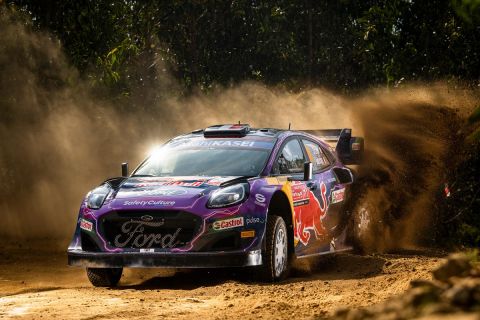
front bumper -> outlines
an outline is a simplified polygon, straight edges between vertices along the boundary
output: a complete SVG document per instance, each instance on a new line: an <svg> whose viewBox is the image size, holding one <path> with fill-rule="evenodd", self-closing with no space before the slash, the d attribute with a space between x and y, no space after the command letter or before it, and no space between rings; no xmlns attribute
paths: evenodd
<svg viewBox="0 0 480 320"><path fill-rule="evenodd" d="M75 249L68 251L68 265L73 266L106 268L123 267L138 267L142 268L147 267L182 268L206 268L258 266L262 264L261 250L245 251L200 253L196 252L178 253L164 252L150 253L128 252L115 253L95 252L89 252Z"/></svg>

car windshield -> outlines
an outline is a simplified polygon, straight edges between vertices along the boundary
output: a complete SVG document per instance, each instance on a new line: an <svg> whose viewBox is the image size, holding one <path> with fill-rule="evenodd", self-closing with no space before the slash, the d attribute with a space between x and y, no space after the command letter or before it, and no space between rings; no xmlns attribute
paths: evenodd
<svg viewBox="0 0 480 320"><path fill-rule="evenodd" d="M235 140L229 139L219 139L213 140L202 138L200 139L184 139L185 141L174 141L161 148L143 163L135 172L133 176L258 176L264 167L273 146L273 138L268 141L249 140L239 139Z"/></svg>

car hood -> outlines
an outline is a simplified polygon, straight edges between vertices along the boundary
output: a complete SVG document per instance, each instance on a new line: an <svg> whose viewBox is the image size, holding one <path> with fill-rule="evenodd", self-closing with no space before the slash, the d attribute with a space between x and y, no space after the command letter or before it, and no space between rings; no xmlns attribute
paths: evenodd
<svg viewBox="0 0 480 320"><path fill-rule="evenodd" d="M110 204L110 208L117 209L156 208L174 208L189 207L197 200L208 195L225 183L232 182L242 177L229 176L227 177L131 177L121 184Z"/></svg>

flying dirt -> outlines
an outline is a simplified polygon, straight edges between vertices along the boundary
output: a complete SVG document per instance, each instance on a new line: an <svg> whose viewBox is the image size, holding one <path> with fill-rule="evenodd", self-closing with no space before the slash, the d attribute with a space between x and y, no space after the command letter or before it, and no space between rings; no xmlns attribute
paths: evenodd
<svg viewBox="0 0 480 320"><path fill-rule="evenodd" d="M2 13L0 17L0 36L4 50L0 51L0 104L2 108L0 122L0 210L2 217L0 236L6 244L0 255L0 316L80 318L111 317L123 318L161 316L169 318L218 317L246 318L295 315L301 318L330 315L339 305L362 306L381 301L407 289L409 280L429 276L429 271L440 262L442 254L415 250L413 254L387 254L393 250L413 249L430 241L429 230L445 180L444 169L453 148L465 111L473 108L478 99L474 92L440 83L389 89L377 88L352 97L317 88L291 93L279 87L269 87L256 83L247 83L184 97L165 93L154 104L127 111L116 108L115 103L91 90L88 84L68 62L59 43L51 35L32 31ZM367 224L369 231L361 237L366 252L385 252L379 255L363 256L345 255L317 266L315 261L299 267L291 281L274 285L264 285L237 279L235 273L219 271L180 273L152 270L151 272L127 270L123 276L119 290L91 289L82 271L67 268L65 251L76 221L78 205L86 192L107 178L120 175L120 163L127 160L134 166L155 146L172 136L219 123L235 123L240 121L259 127L287 127L290 122L293 129L350 128L365 138L366 157L364 165L355 168L358 181L355 187L356 201L351 208L357 223ZM162 84L170 82L160 78L158 87L138 89L146 93L166 91ZM132 95L132 103L140 104L142 94Z"/></svg>

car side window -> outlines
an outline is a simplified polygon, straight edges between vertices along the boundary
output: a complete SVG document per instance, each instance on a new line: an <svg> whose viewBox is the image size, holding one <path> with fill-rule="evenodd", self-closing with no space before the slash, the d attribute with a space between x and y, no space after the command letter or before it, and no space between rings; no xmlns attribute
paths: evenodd
<svg viewBox="0 0 480 320"><path fill-rule="evenodd" d="M302 140L303 143L305 147L307 153L312 160L313 166L313 170L316 171L322 170L324 168L329 166L330 162L325 154L319 145L309 140Z"/></svg>
<svg viewBox="0 0 480 320"><path fill-rule="evenodd" d="M278 174L286 174L299 173L303 172L305 160L303 152L300 144L297 139L292 139L284 145L284 146L274 166L273 173Z"/></svg>

